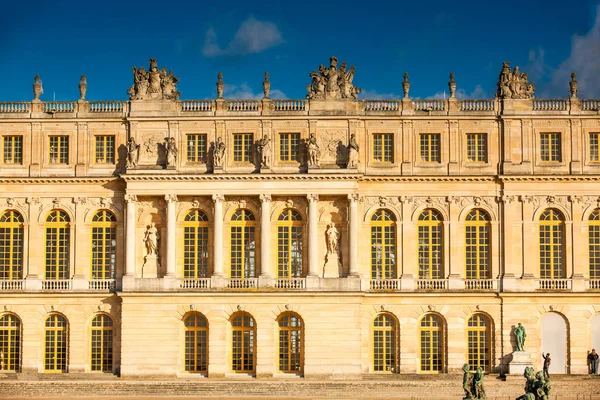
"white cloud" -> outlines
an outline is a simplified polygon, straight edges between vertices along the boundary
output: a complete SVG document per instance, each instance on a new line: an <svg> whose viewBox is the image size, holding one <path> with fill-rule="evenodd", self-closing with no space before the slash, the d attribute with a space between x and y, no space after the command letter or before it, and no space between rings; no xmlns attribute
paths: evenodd
<svg viewBox="0 0 600 400"><path fill-rule="evenodd" d="M259 100L263 98L264 94L262 90L256 94L247 83L243 83L239 85L225 84L224 89L224 96L226 99L251 100ZM281 91L276 89L270 90L270 99L285 99L288 97Z"/></svg>
<svg viewBox="0 0 600 400"><path fill-rule="evenodd" d="M596 11L596 18L593 27L585 34L581 36L577 35L573 36L571 44L571 53L567 59L562 62L552 75L552 79L549 87L548 92L554 96L564 97L568 96L570 76L572 72L576 71L580 98L600 98L600 5L598 5Z"/></svg>
<svg viewBox="0 0 600 400"><path fill-rule="evenodd" d="M481 85L477 85L471 93L467 93L463 88L457 88L455 95L457 99L486 99L494 97L486 92ZM426 100L441 99L447 99L449 96L449 92L436 92L433 96L429 96L425 98Z"/></svg>
<svg viewBox="0 0 600 400"><path fill-rule="evenodd" d="M213 28L209 28L205 35L205 41L202 53L207 57L241 55L255 53L259 53L267 49L283 43L283 38L278 28L274 23L265 21L260 21L252 17L250 17L240 25L232 41L223 49L217 42L217 35Z"/></svg>
<svg viewBox="0 0 600 400"><path fill-rule="evenodd" d="M398 95L394 93L380 93L374 90L362 90L360 94L360 99L373 100L398 100L402 98L403 97L402 95Z"/></svg>

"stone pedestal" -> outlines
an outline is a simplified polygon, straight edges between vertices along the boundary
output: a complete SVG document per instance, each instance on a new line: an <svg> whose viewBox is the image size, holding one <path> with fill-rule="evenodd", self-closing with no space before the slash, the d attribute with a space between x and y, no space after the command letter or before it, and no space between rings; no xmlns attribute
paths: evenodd
<svg viewBox="0 0 600 400"><path fill-rule="evenodd" d="M158 278L159 261L157 255L152 254L144 257L144 263L142 269L142 278Z"/></svg>
<svg viewBox="0 0 600 400"><path fill-rule="evenodd" d="M509 374L513 375L523 375L524 371L526 367L534 367L533 361L532 361L530 353L525 351L514 351L513 354L513 359L509 363Z"/></svg>
<svg viewBox="0 0 600 400"><path fill-rule="evenodd" d="M326 262L324 266L323 275L324 278L339 278L340 276L341 265L339 259L339 255L336 253L330 253L326 255Z"/></svg>
<svg viewBox="0 0 600 400"><path fill-rule="evenodd" d="M224 172L223 167L221 166L217 167L213 167L213 174L223 174Z"/></svg>

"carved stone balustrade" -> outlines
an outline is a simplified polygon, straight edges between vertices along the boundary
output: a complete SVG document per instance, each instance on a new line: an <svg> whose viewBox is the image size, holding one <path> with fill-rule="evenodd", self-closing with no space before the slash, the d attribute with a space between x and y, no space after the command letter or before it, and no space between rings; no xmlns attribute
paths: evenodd
<svg viewBox="0 0 600 400"><path fill-rule="evenodd" d="M533 111L568 111L568 105L569 101L565 99L532 99L533 105Z"/></svg>
<svg viewBox="0 0 600 400"><path fill-rule="evenodd" d="M0 280L0 291L2 291L23 290L25 287L24 283L25 281L21 279L22 280Z"/></svg>
<svg viewBox="0 0 600 400"><path fill-rule="evenodd" d="M286 112L303 111L307 111L307 100L275 100L272 102L273 106L273 111L278 112Z"/></svg>
<svg viewBox="0 0 600 400"><path fill-rule="evenodd" d="M401 110L401 106L402 102L398 100L363 100L364 107L364 111L368 112L372 111L395 112Z"/></svg>
<svg viewBox="0 0 600 400"><path fill-rule="evenodd" d="M94 113L122 113L126 111L128 102L114 101L93 101L88 103L89 112Z"/></svg>
<svg viewBox="0 0 600 400"><path fill-rule="evenodd" d="M93 279L88 281L88 288L89 290L100 291L112 291L116 290L116 280L114 279Z"/></svg>
<svg viewBox="0 0 600 400"><path fill-rule="evenodd" d="M73 285L73 281L69 279L65 279L67 280L43 280L42 283L42 290L72 290Z"/></svg>
<svg viewBox="0 0 600 400"><path fill-rule="evenodd" d="M369 290L378 291L396 291L401 290L401 279L371 279L369 282Z"/></svg>
<svg viewBox="0 0 600 400"><path fill-rule="evenodd" d="M43 112L50 113L72 113L76 112L76 102L43 102L44 109L43 107Z"/></svg>
<svg viewBox="0 0 600 400"><path fill-rule="evenodd" d="M31 111L30 103L26 102L0 102L0 113L27 113Z"/></svg>
<svg viewBox="0 0 600 400"><path fill-rule="evenodd" d="M447 290L448 286L448 282L447 279L416 279L416 289L419 290Z"/></svg>
<svg viewBox="0 0 600 400"><path fill-rule="evenodd" d="M447 101L445 100L413 100L414 111L446 111L446 105Z"/></svg>
<svg viewBox="0 0 600 400"><path fill-rule="evenodd" d="M179 288L183 290L207 290L211 288L211 278L184 278L179 280Z"/></svg>
<svg viewBox="0 0 600 400"><path fill-rule="evenodd" d="M230 112L256 112L260 111L260 101L256 100L227 100L227 105L226 110Z"/></svg>
<svg viewBox="0 0 600 400"><path fill-rule="evenodd" d="M276 278L273 286L277 289L286 289L290 290L301 289L306 289L306 278Z"/></svg>
<svg viewBox="0 0 600 400"><path fill-rule="evenodd" d="M540 290L553 290L551 291L560 290L572 290L572 279L537 279L538 284L537 287Z"/></svg>
<svg viewBox="0 0 600 400"><path fill-rule="evenodd" d="M186 100L182 101L179 101L180 107L181 112L210 112L214 110L214 105L213 107L214 102L211 100Z"/></svg>
<svg viewBox="0 0 600 400"><path fill-rule="evenodd" d="M226 287L230 289L258 289L258 278L227 278L226 281Z"/></svg>
<svg viewBox="0 0 600 400"><path fill-rule="evenodd" d="M581 100L581 110L584 111L596 111L600 112L600 99L583 99L585 100Z"/></svg>
<svg viewBox="0 0 600 400"><path fill-rule="evenodd" d="M586 289L591 290L600 290L600 279L586 279Z"/></svg>
<svg viewBox="0 0 600 400"><path fill-rule="evenodd" d="M497 101L493 100L459 100L459 110L462 112L477 112L492 111L490 112L496 111L495 106Z"/></svg>
<svg viewBox="0 0 600 400"><path fill-rule="evenodd" d="M498 290L498 279L465 279L465 289L468 290L496 291Z"/></svg>

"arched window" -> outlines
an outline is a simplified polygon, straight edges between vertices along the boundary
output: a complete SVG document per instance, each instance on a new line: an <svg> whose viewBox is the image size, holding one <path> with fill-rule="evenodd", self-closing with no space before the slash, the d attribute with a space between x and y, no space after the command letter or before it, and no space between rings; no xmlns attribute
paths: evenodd
<svg viewBox="0 0 600 400"><path fill-rule="evenodd" d="M478 367L482 367L484 371L489 372L491 368L491 324L489 318L482 314L474 314L468 321L467 326L468 344L467 342L468 354L468 364L473 370Z"/></svg>
<svg viewBox="0 0 600 400"><path fill-rule="evenodd" d="M22 215L16 211L8 210L3 213L0 217L0 279L11 280L23 279L23 251L24 223Z"/></svg>
<svg viewBox="0 0 600 400"><path fill-rule="evenodd" d="M209 253L209 221L207 216L203 211L196 209L192 209L186 215L184 221L183 270L184 278L204 278L209 277L208 269L210 264Z"/></svg>
<svg viewBox="0 0 600 400"><path fill-rule="evenodd" d="M421 319L420 326L420 364L421 372L438 373L443 372L444 358L443 348L444 338L444 328L442 319L438 316L433 314L427 314Z"/></svg>
<svg viewBox="0 0 600 400"><path fill-rule="evenodd" d="M45 320L45 340L44 363L44 370L47 372L67 372L68 338L68 325L67 321L63 316L56 314L52 314Z"/></svg>
<svg viewBox="0 0 600 400"><path fill-rule="evenodd" d="M45 230L45 279L50 280L54 280L69 279L70 251L70 220L68 215L62 210L52 210L48 215L46 219Z"/></svg>
<svg viewBox="0 0 600 400"><path fill-rule="evenodd" d="M490 217L485 211L478 209L473 209L468 214L466 218L465 227L466 279L491 279L490 256Z"/></svg>
<svg viewBox="0 0 600 400"><path fill-rule="evenodd" d="M252 212L246 209L239 209L233 214L231 222L231 233L230 238L231 258L230 262L231 266L231 270L230 277L239 279L242 278L252 278L256 277L255 265L256 261L256 224L255 217Z"/></svg>
<svg viewBox="0 0 600 400"><path fill-rule="evenodd" d="M564 236L565 232L564 225L564 217L558 210L552 209L547 209L540 216L539 227L540 263L540 279L556 279L565 278L564 257Z"/></svg>
<svg viewBox="0 0 600 400"><path fill-rule="evenodd" d="M444 278L443 267L443 219L441 215L438 211L431 209L426 209L418 216L418 257L419 279L440 279Z"/></svg>
<svg viewBox="0 0 600 400"><path fill-rule="evenodd" d="M254 318L250 315L246 313L237 313L232 319L232 369L234 372L249 373L255 372L256 335L256 326Z"/></svg>
<svg viewBox="0 0 600 400"><path fill-rule="evenodd" d="M99 314L94 317L91 326L91 371L112 372L113 368L113 321L111 317L105 314Z"/></svg>
<svg viewBox="0 0 600 400"><path fill-rule="evenodd" d="M298 211L291 209L284 209L278 218L277 225L277 254L278 278L293 278L302 277L303 273L303 225L302 218Z"/></svg>
<svg viewBox="0 0 600 400"><path fill-rule="evenodd" d="M0 370L5 371L20 372L21 362L21 322L19 318L14 315L9 314L0 315Z"/></svg>
<svg viewBox="0 0 600 400"><path fill-rule="evenodd" d="M114 214L107 210L100 210L92 217L91 270L91 279L115 279L116 257L117 238L116 237L116 218Z"/></svg>
<svg viewBox="0 0 600 400"><path fill-rule="evenodd" d="M188 315L184 320L185 332L185 371L195 373L206 373L208 362L208 323L205 317L201 313L193 312Z"/></svg>
<svg viewBox="0 0 600 400"><path fill-rule="evenodd" d="M380 314L375 319L373 323L373 372L396 372L397 361L397 324L395 318L388 314Z"/></svg>
<svg viewBox="0 0 600 400"><path fill-rule="evenodd" d="M589 221L589 279L600 279L600 209L596 209L590 214Z"/></svg>
<svg viewBox="0 0 600 400"><path fill-rule="evenodd" d="M279 371L287 373L302 373L304 357L303 350L304 346L303 325L301 318L296 313L285 313L278 318L279 332Z"/></svg>
<svg viewBox="0 0 600 400"><path fill-rule="evenodd" d="M396 219L393 213L384 209L379 209L373 215L371 219L371 279L392 279L396 278Z"/></svg>

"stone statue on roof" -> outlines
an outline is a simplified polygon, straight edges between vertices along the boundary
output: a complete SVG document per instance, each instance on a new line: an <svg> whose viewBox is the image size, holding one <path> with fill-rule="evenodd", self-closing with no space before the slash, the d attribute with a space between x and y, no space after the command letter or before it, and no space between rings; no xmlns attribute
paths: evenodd
<svg viewBox="0 0 600 400"><path fill-rule="evenodd" d="M148 72L142 67L138 70L135 66L132 68L133 72L134 82L127 92L130 96L130 100L178 100L180 94L177 90L176 85L179 80L173 75L172 70L167 71L166 67L159 71L157 64L156 59L149 59L150 66Z"/></svg>
<svg viewBox="0 0 600 400"><path fill-rule="evenodd" d="M355 65L348 70L346 70L347 63L342 63L339 69L337 67L338 59L333 56L330 59L330 66L319 65L318 71L313 71L309 74L312 79L311 84L307 85L307 99L321 100L338 99L344 99L357 100L361 89L353 85L353 80L355 73Z"/></svg>
<svg viewBox="0 0 600 400"><path fill-rule="evenodd" d="M511 71L509 62L504 62L497 84L497 97L501 99L532 99L535 91L534 83L528 83L528 77L527 73L520 73L518 66Z"/></svg>

